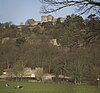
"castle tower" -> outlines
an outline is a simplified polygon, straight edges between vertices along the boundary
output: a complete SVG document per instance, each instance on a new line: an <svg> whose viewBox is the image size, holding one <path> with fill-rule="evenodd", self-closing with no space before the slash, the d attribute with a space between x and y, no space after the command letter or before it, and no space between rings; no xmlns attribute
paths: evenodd
<svg viewBox="0 0 100 93"><path fill-rule="evenodd" d="M41 16L41 22L53 22L54 21L54 17L51 15L47 15L49 16Z"/></svg>
<svg viewBox="0 0 100 93"><path fill-rule="evenodd" d="M52 15L48 15L47 18L48 22L53 22L54 18Z"/></svg>
<svg viewBox="0 0 100 93"><path fill-rule="evenodd" d="M41 22L48 22L48 20L47 16L41 16Z"/></svg>

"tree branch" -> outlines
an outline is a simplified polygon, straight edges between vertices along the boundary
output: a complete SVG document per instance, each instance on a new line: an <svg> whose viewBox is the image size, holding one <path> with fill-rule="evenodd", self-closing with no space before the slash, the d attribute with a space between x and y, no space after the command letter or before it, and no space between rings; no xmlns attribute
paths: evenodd
<svg viewBox="0 0 100 93"><path fill-rule="evenodd" d="M44 6L46 7L44 9L43 7L41 13L49 13L57 11L62 9L66 7L73 6L79 7L80 12L82 10L83 10L85 11L80 14L83 14L88 11L89 11L95 7L96 8L100 7L100 2L96 0L95 1L93 0L40 0L40 1L43 5ZM88 9L85 9L86 8Z"/></svg>

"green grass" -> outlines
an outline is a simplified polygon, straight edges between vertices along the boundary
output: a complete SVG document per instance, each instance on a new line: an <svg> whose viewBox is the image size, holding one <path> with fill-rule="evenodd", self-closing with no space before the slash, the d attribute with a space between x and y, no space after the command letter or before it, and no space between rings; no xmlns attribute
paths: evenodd
<svg viewBox="0 0 100 93"><path fill-rule="evenodd" d="M95 86L80 85L72 85L64 84L50 83L39 83L25 82L14 82L4 81L0 81L0 93L100 93L100 88L98 88ZM23 87L23 89L16 89L14 88L18 85L22 85ZM8 87L4 86L7 84L11 85Z"/></svg>

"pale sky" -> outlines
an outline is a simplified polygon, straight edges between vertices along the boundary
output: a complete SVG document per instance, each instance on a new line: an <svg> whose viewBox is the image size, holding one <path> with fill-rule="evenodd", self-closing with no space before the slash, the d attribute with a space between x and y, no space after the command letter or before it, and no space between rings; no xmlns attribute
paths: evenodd
<svg viewBox="0 0 100 93"><path fill-rule="evenodd" d="M39 1L40 0L0 0L0 23L2 23L12 21L12 23L16 24L20 24L22 22L24 23L26 20L32 18L36 20L36 21L40 21L42 15L45 15L43 14L41 14L40 11L42 5L41 4ZM60 17L65 17L67 15L72 14L74 13L74 9L72 8L66 8L68 9L64 9L51 14L52 15L57 18ZM48 15L48 14L44 14L46 15Z"/></svg>

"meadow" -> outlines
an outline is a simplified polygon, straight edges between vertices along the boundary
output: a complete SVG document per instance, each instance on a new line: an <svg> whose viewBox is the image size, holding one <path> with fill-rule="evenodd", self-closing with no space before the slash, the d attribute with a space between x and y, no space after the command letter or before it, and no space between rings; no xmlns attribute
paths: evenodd
<svg viewBox="0 0 100 93"><path fill-rule="evenodd" d="M100 93L100 88L95 87L97 86L82 85L76 85L68 84L54 83L47 83L33 82L19 82L5 81L0 81L0 93ZM23 86L23 89L16 89L14 88L18 85ZM9 84L9 87L6 87L6 84Z"/></svg>

